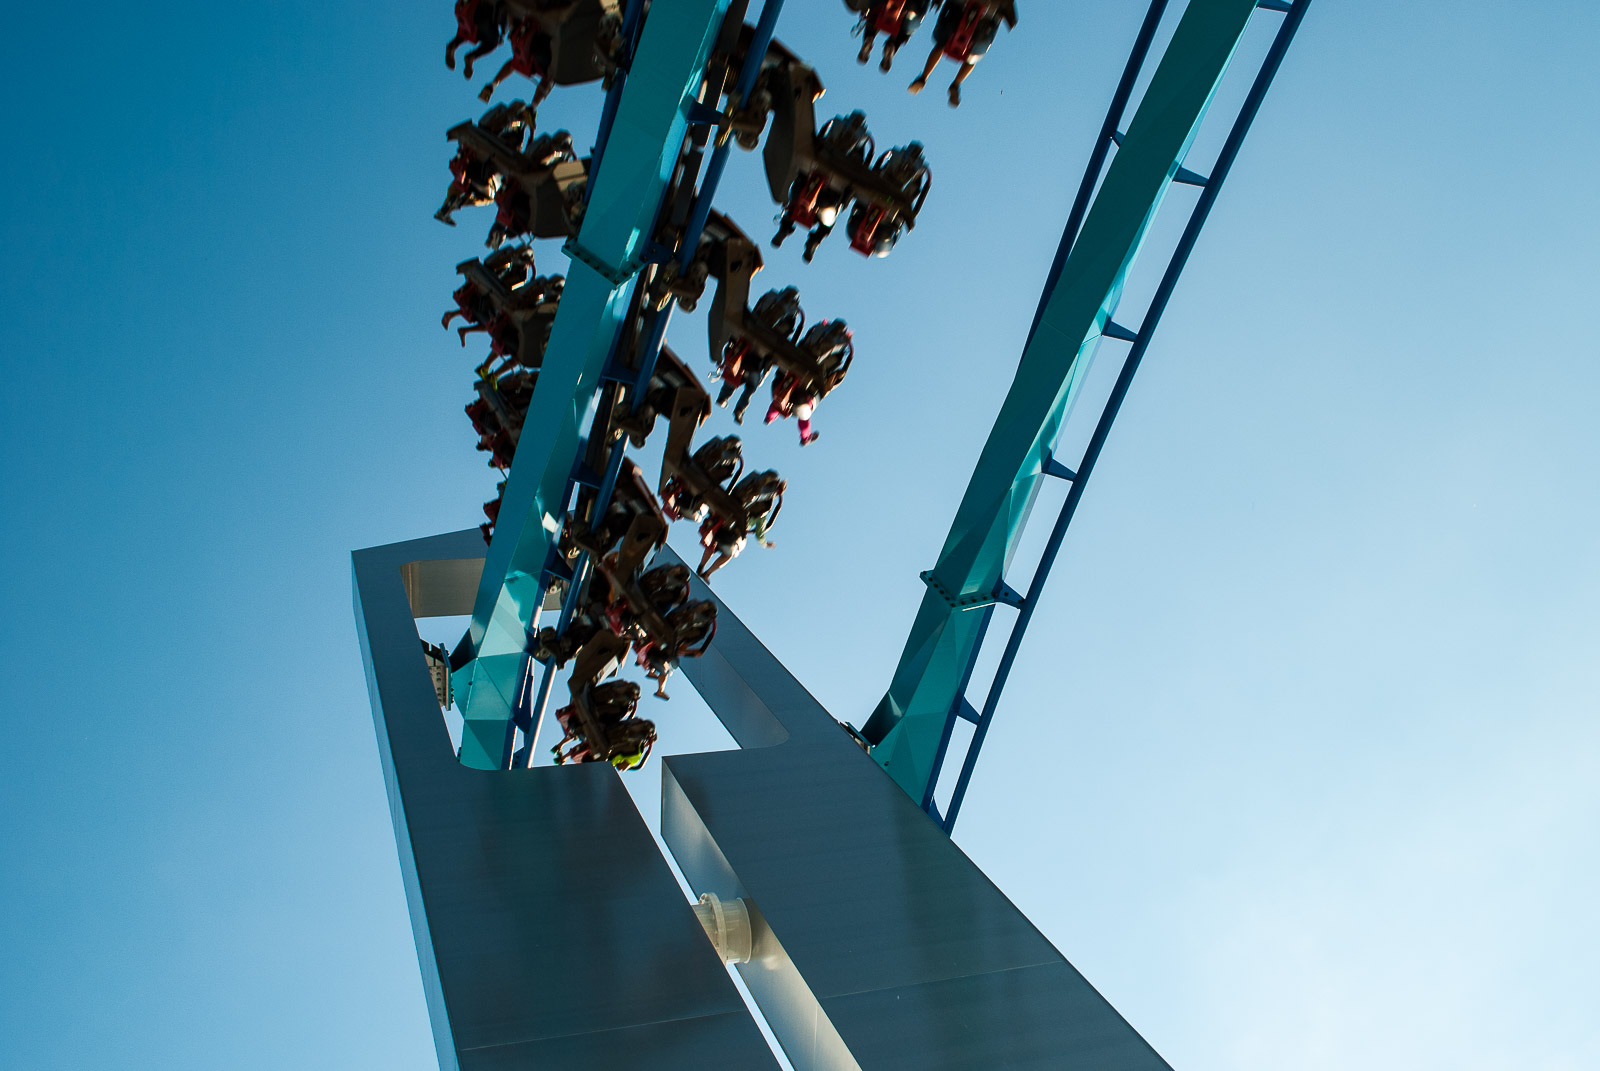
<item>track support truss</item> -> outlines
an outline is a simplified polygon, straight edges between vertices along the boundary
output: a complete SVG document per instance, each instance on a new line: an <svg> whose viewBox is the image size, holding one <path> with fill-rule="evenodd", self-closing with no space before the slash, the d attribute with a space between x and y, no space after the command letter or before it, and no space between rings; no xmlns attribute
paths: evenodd
<svg viewBox="0 0 1600 1071"><path fill-rule="evenodd" d="M948 832L954 827L981 748L1042 590L1131 382L1237 154L1311 0L1191 0L1127 128L1122 123L1168 2L1153 0L1089 160L1013 384L982 454L936 568L922 575L928 587L888 693L862 731L880 764ZM1183 165L1252 15L1259 9L1281 15L1283 20L1208 176ZM1199 188L1198 200L1138 329L1114 321L1125 281L1156 214L1174 183ZM1080 459L1071 466L1055 455L1092 361L1104 338L1126 345L1119 373ZM1006 577L1042 483L1051 478L1068 482L1068 492L1034 576L1019 590ZM967 696L980 653L999 605L1018 610L994 676L979 703ZM960 720L974 725L951 796L942 813L934 797Z"/></svg>

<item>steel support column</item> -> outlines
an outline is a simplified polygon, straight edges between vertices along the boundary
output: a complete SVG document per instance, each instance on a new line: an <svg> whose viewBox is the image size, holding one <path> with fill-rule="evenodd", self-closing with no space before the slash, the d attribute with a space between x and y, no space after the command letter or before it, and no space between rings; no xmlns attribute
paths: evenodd
<svg viewBox="0 0 1600 1071"><path fill-rule="evenodd" d="M356 614L384 775L438 1057L443 1071L506 1071L529 1068L637 1069L775 1068L776 1063L613 768L606 764L499 771L472 770L458 764L426 669L414 618L463 614L470 609L482 564L483 544L476 530L359 551L353 555Z"/></svg>
<svg viewBox="0 0 1600 1071"><path fill-rule="evenodd" d="M692 597L717 600L719 629L706 655L683 662L684 673L744 750L667 758L663 776L662 834L694 891L747 899L756 925L755 957L738 970L797 1071L1017 1071L1092 1068L1096 1071L1170 1071L1169 1067L984 875L861 750L829 714L705 585L695 580ZM669 549L657 561L677 560Z"/></svg>

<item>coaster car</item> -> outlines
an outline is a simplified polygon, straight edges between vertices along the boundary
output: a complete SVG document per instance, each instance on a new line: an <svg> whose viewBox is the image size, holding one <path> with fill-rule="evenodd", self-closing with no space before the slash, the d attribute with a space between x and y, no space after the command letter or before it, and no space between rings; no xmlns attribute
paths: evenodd
<svg viewBox="0 0 1600 1071"><path fill-rule="evenodd" d="M641 690L637 683L621 679L589 687L584 697L589 719L597 723L602 731L615 727L635 713ZM578 704L574 702L556 711L556 718L565 735L553 750L558 752L566 742L584 739L582 719L578 714Z"/></svg>
<svg viewBox="0 0 1600 1071"><path fill-rule="evenodd" d="M480 443L504 444L505 457L496 456L492 463L498 468L508 468L520 435L536 381L535 373L517 372L500 378L494 384L482 378L474 385L479 397L464 408L480 438Z"/></svg>
<svg viewBox="0 0 1600 1071"><path fill-rule="evenodd" d="M667 681L683 657L701 657L709 647L716 632L716 605L708 600L688 602L674 611L664 620L669 633L662 640L652 637L635 644L636 661L657 684L656 698L670 699L665 690Z"/></svg>
<svg viewBox="0 0 1600 1071"><path fill-rule="evenodd" d="M736 368L742 377L746 366L758 371L757 385L773 364L791 376L805 391L820 400L842 383L853 359L853 341L843 320L831 320L816 324L802 337L805 318L794 287L767 292L751 310L740 300L739 287L721 284L707 320L711 353L720 354L721 372L726 384Z"/></svg>
<svg viewBox="0 0 1600 1071"><path fill-rule="evenodd" d="M626 681L598 683L618 670L630 647L629 641L608 631L600 631L585 643L577 655L569 685L571 702L555 714L565 734L552 750L556 763L608 761L624 770L643 765L657 736L654 723L634 717L639 695L639 685ZM571 742L573 746L564 753L563 748Z"/></svg>
<svg viewBox="0 0 1600 1071"><path fill-rule="evenodd" d="M664 344L651 377L636 405L613 420L614 434L619 436L625 433L636 448L642 447L653 430L658 416L664 414L669 418L669 441L692 434L710 413L711 405L709 396L693 371L668 347ZM686 425L687 432L679 432Z"/></svg>
<svg viewBox="0 0 1600 1071"><path fill-rule="evenodd" d="M507 240L529 235L538 238L563 238L577 234L582 219L583 197L587 182L589 159L578 160L570 135L565 130L536 137L525 151L517 151L468 122L447 130L447 138L458 143L468 159L486 163L498 180L493 202L498 206L496 222L486 243L493 250Z"/></svg>
<svg viewBox="0 0 1600 1071"><path fill-rule="evenodd" d="M597 562L597 579L605 582L596 588L596 598L606 598L605 612L610 631L632 640L636 650L651 646L680 655L694 656L704 649L695 646L709 641L708 630L714 628L715 604L688 600L688 571L679 565L667 576L624 572L630 563L619 558ZM651 576L649 588L645 584L645 576Z"/></svg>
<svg viewBox="0 0 1600 1071"><path fill-rule="evenodd" d="M649 535L653 548L665 542L668 519L637 465L630 459L625 458L605 514L596 522L572 521L564 550L569 559L576 558L581 549L596 557L603 557L617 549L625 539ZM641 562L648 552L638 555Z"/></svg>
<svg viewBox="0 0 1600 1071"><path fill-rule="evenodd" d="M490 354L478 369L478 374L492 382L516 366L535 371L541 367L564 288L564 278L560 276L539 276L514 287L506 287L503 275L489 268L498 253L486 262L471 260L458 264L457 270L466 280L455 293L457 304L468 324L457 329L464 346L468 334L478 331L488 332L491 344Z"/></svg>
<svg viewBox="0 0 1600 1071"><path fill-rule="evenodd" d="M819 98L824 90L815 71L777 39L770 41L760 69L748 97L742 103L731 100L754 37L755 27L743 22L736 36L727 47L715 50L706 70L710 88L705 99L720 108L724 117L719 127L719 144L730 136L742 148L752 151L759 147L761 135L781 96L795 86L805 86Z"/></svg>
<svg viewBox="0 0 1600 1071"><path fill-rule="evenodd" d="M452 180L443 203L434 218L454 227L453 213L461 208L492 203L501 183L501 177L491 157L480 152L470 145L458 142L458 148L449 165ZM534 111L520 100L492 107L476 122L457 125L472 127L486 140L515 154L521 154L534 128Z"/></svg>
<svg viewBox="0 0 1600 1071"><path fill-rule="evenodd" d="M747 475L732 489L731 496L739 507L743 517L731 518L709 512L699 529L704 552L696 574L705 580L741 553L752 535L765 547L774 546L766 537L780 512L786 484L774 470Z"/></svg>
<svg viewBox="0 0 1600 1071"><path fill-rule="evenodd" d="M457 33L447 47L446 64L453 69L454 50L468 41L477 45L467 57L464 74L471 79L473 62L492 51L509 38L513 53L478 96L487 103L496 88L515 72L537 81L534 105L545 99L553 85L570 85L611 78L621 53L622 0L458 0L456 5Z"/></svg>
<svg viewBox="0 0 1600 1071"><path fill-rule="evenodd" d="M931 186L931 174L922 159L918 142L874 157L875 149L862 112L837 117L818 129L815 124L814 100L819 93L810 82L794 83L792 70L777 67L773 74L774 114L763 157L772 198L783 208L779 230L772 243L778 246L798 225L811 228L804 254L808 262L851 201L878 211L869 214L871 246L864 250L853 238L852 247L882 256L893 243L879 243L878 234L898 236L900 231L913 227Z"/></svg>
<svg viewBox="0 0 1600 1071"><path fill-rule="evenodd" d="M675 298L685 312L694 312L710 277L714 276L721 281L729 280L730 274L742 280L742 292L748 294L750 278L762 269L763 263L758 247L730 218L714 210L710 214L700 237L696 252L686 269L679 270L676 257L658 271L652 283L653 304L659 311Z"/></svg>
<svg viewBox="0 0 1600 1071"><path fill-rule="evenodd" d="M527 283L534 270L534 255L531 245L507 245L481 261L474 259L457 265L457 273L463 276L463 282L452 294L456 307L446 311L441 318L442 326L448 328L453 319L460 316L468 327L477 327L491 320L504 305L503 296ZM485 274L493 281L483 280Z"/></svg>
<svg viewBox="0 0 1600 1071"><path fill-rule="evenodd" d="M759 349L744 336L734 336L726 341L716 359L716 370L722 382L716 404L725 407L737 391L743 390L733 412L735 423L741 423L756 390L760 387L772 370L774 361L769 352ZM770 291L757 301L756 306L746 317L761 323L775 335L792 343L799 341L806 319L798 301L798 291L793 286L782 289Z"/></svg>
<svg viewBox="0 0 1600 1071"><path fill-rule="evenodd" d="M664 455L660 488L663 512L672 519L702 520L708 511L729 518L740 517L742 512L731 496L731 489L743 471L742 444L736 436L710 438L692 453L669 438L668 448Z"/></svg>

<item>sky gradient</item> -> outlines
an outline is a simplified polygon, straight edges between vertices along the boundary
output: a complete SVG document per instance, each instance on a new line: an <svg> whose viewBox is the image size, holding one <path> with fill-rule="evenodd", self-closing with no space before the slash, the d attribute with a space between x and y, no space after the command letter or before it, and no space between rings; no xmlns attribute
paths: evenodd
<svg viewBox="0 0 1600 1071"><path fill-rule="evenodd" d="M1598 1066L1600 824L1600 524L1594 177L1600 170L1600 10L1572 0L1421 5L1318 0L1256 123L1124 408L1029 635L956 831L959 844L1174 1066L1185 1071L1590 1069ZM430 220L447 184L445 128L482 110L439 54L452 29L448 3L114 4L14 11L3 57L0 391L0 634L15 662L0 780L0 1065L32 1069L427 1069L435 1064L352 621L350 550L474 525L494 483L463 414L474 358L438 328L458 261L477 254L489 216L465 210L455 231ZM863 262L837 234L808 267L796 241L768 254L762 285L797 284L809 315L850 320L861 360L817 414L822 441L800 453L791 424L748 431L747 455L791 480L775 551L748 554L717 577L722 594L837 717L860 723L877 702L1020 350L1063 219L1144 5L1030 0L949 110L940 76L920 99L905 95L921 37L888 77L855 66L849 15L830 0L792 0L778 36L821 70L824 114L863 107L881 146L924 140L937 182L920 224L887 261ZM762 239L774 214L756 156L736 156L718 205ZM599 90L558 89L539 118L590 143ZM658 714L671 751L719 745L688 695ZM707 369L702 315L675 321L673 346ZM1127 300L1150 292L1150 259Z"/></svg>

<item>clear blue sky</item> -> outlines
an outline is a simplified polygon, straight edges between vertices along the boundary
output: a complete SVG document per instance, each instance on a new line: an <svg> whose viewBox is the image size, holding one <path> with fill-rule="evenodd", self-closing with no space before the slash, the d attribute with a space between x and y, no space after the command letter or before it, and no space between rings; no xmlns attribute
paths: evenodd
<svg viewBox="0 0 1600 1071"><path fill-rule="evenodd" d="M1187 1071L1589 1069L1600 1066L1600 926L1600 678L1596 282L1600 11L1576 0L1432 4L1318 0L1242 155L1112 437L986 750L956 839L1175 1066ZM457 261L473 254L488 218L468 211L454 232L430 220L446 183L444 127L480 110L438 55L452 28L448 3L106 4L11 10L0 56L5 95L0 222L3 649L9 660L0 814L0 1066L48 1069L426 1069L434 1061L351 617L349 550L470 525L493 485L462 414L471 362L438 327ZM818 414L823 441L800 454L790 426L750 432L750 453L792 479L776 551L745 556L718 587L837 716L860 722L882 693L933 559L1013 368L1074 187L1143 4L1028 0L951 113L939 92L906 97L913 48L890 79L855 67L842 4L794 0L780 35L820 67L834 109L865 108L882 145L922 138L938 175L923 223L888 261L863 263L837 238L806 268L795 245L769 257L764 282L797 284L812 316L845 316L857 328L858 370ZM737 159L722 205L758 234L771 217L755 157ZM598 91L558 90L540 117L589 140ZM680 319L674 342L698 366L706 357L700 318ZM667 741L682 749L710 736L685 702Z"/></svg>

